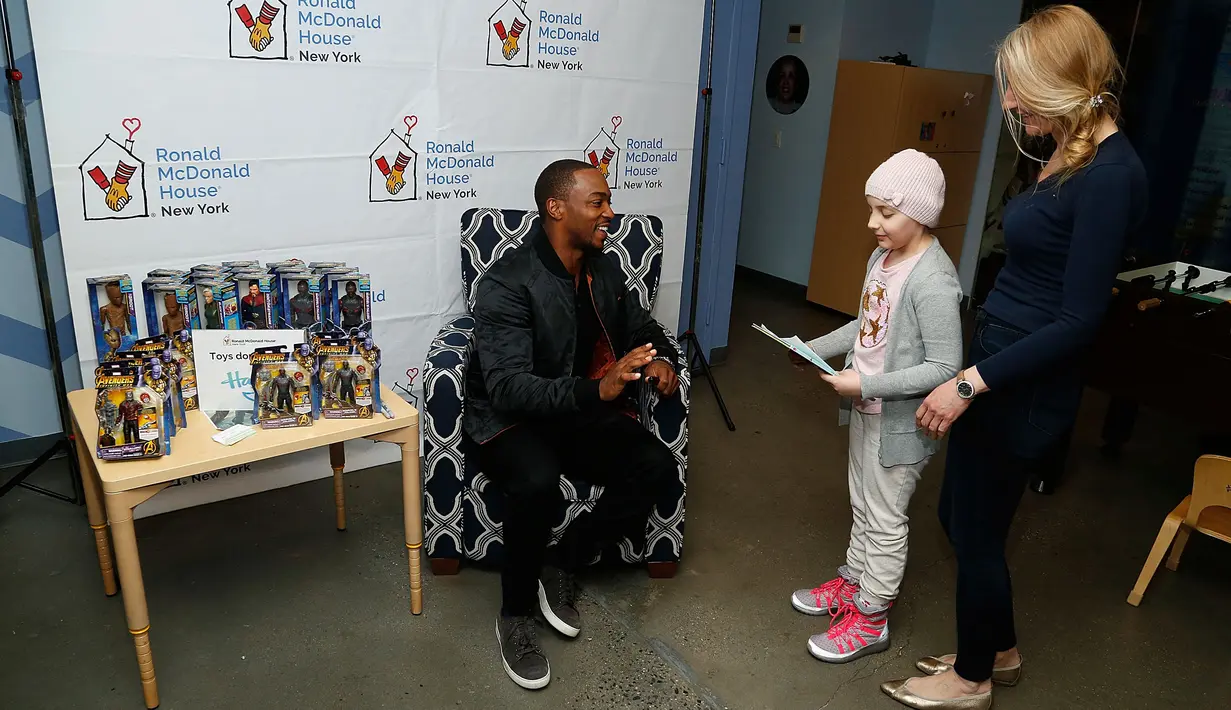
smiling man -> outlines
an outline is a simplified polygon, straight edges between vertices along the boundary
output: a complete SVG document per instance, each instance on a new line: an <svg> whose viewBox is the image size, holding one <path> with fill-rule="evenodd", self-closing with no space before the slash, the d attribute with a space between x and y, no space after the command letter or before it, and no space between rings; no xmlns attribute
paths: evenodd
<svg viewBox="0 0 1231 710"><path fill-rule="evenodd" d="M677 473L673 454L632 416L631 397L639 379L653 377L662 396L674 396L677 387L676 356L664 331L626 288L624 273L601 253L613 215L610 190L600 171L581 161L563 160L550 164L537 179L534 195L541 219L522 245L501 257L477 284L474 314L477 363L469 368L464 429L479 445L480 466L504 496L502 608L495 624L505 671L520 687L542 689L551 681L549 664L537 641L534 614L537 608L552 627L569 638L581 632L573 573L624 537L642 540L653 503ZM558 544L548 550L553 526L561 522L565 502L559 482L564 474L604 487L599 503L572 524Z"/></svg>

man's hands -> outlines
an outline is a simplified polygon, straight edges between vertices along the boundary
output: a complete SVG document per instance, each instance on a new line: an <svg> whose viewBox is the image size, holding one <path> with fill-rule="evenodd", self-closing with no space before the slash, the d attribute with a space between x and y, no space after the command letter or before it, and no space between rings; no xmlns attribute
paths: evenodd
<svg viewBox="0 0 1231 710"><path fill-rule="evenodd" d="M660 394L667 397L673 396L678 387L678 377L673 367L667 363L661 360L655 360L645 367L645 374L647 378L655 378L657 381L657 388Z"/></svg>
<svg viewBox="0 0 1231 710"><path fill-rule="evenodd" d="M649 365L652 361L656 351L650 343L632 350L613 365L599 383L599 395L602 400L608 402L612 401L619 397L627 383L641 379L642 375L638 370Z"/></svg>
<svg viewBox="0 0 1231 710"><path fill-rule="evenodd" d="M857 398L862 397L861 382L859 373L853 369L846 369L839 372L836 376L821 372L819 377L828 384L832 386L840 396Z"/></svg>

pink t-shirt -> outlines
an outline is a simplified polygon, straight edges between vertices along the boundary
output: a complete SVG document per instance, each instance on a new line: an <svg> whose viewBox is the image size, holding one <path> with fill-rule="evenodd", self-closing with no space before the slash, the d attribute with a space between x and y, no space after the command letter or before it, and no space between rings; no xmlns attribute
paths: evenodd
<svg viewBox="0 0 1231 710"><path fill-rule="evenodd" d="M884 262L891 252L886 252L872 268L866 280L860 302L860 328L854 351L853 366L862 375L883 374L889 328L905 282L922 255L921 253L887 267ZM882 401L878 398L858 399L854 401L854 407L864 414L880 414Z"/></svg>

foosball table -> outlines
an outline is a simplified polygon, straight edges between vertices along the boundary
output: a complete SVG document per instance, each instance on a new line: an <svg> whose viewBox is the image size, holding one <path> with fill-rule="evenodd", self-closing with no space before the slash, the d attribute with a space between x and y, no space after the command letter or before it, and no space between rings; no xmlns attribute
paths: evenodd
<svg viewBox="0 0 1231 710"><path fill-rule="evenodd" d="M1204 433L1225 434L1231 431L1231 274L1180 262L1119 273L1113 299L1098 338L1089 351L1086 361L1086 384L1112 396L1103 430L1104 445L1113 453L1130 439L1139 405L1193 415L1194 424L1207 428Z"/></svg>

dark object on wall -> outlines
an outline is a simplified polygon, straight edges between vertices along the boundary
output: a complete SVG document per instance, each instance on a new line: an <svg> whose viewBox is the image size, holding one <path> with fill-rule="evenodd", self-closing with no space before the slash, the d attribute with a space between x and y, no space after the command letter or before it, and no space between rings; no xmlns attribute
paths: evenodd
<svg viewBox="0 0 1231 710"><path fill-rule="evenodd" d="M906 54L900 52L894 55L886 55L878 57L878 61L890 63L901 66L911 67L918 66L911 62Z"/></svg>
<svg viewBox="0 0 1231 710"><path fill-rule="evenodd" d="M807 67L801 59L793 55L784 55L775 61L768 71L766 79L766 95L771 107L778 113L788 115L797 111L804 103L808 97L810 81Z"/></svg>

